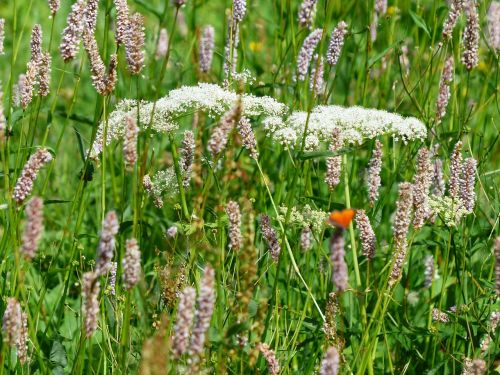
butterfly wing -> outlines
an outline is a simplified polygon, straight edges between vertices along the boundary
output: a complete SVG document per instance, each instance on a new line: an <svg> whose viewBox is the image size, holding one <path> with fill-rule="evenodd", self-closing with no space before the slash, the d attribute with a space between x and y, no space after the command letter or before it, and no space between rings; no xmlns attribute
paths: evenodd
<svg viewBox="0 0 500 375"><path fill-rule="evenodd" d="M332 225L342 229L347 229L347 228L354 217L355 215L355 211L356 210L348 208L350 209L344 209L340 211L333 211L329 216L328 222Z"/></svg>

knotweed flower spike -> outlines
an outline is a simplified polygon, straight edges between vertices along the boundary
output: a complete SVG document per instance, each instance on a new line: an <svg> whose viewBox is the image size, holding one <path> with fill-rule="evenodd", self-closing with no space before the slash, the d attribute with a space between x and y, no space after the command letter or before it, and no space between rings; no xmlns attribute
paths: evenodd
<svg viewBox="0 0 500 375"><path fill-rule="evenodd" d="M337 302L337 294L334 292L330 292L328 298L325 311L325 321L323 327L323 331L325 332L325 336L328 342L334 342L337 336L337 321L336 323L338 307Z"/></svg>
<svg viewBox="0 0 500 375"><path fill-rule="evenodd" d="M311 248L312 244L312 232L309 226L305 226L302 230L300 236L300 245L301 249L303 252L307 252Z"/></svg>
<svg viewBox="0 0 500 375"><path fill-rule="evenodd" d="M316 96L320 95L324 85L324 64L323 57L315 55L314 61L312 65L311 70L309 85L310 91Z"/></svg>
<svg viewBox="0 0 500 375"><path fill-rule="evenodd" d="M382 164L382 158L383 154L382 149L382 144L379 140L375 140L375 146L367 170L367 182L369 201L371 206L373 206L378 198L379 194L379 190L381 185L381 178L380 176Z"/></svg>
<svg viewBox="0 0 500 375"><path fill-rule="evenodd" d="M500 1L492 1L488 10L487 16L488 28L488 38L490 46L498 52L500 49Z"/></svg>
<svg viewBox="0 0 500 375"><path fill-rule="evenodd" d="M118 217L114 211L109 211L106 216L102 223L102 227L99 244L97 250L96 273L97 276L105 275L109 270L111 266L111 262L114 253L115 239L119 229Z"/></svg>
<svg viewBox="0 0 500 375"><path fill-rule="evenodd" d="M448 323L449 321L449 316L444 312L443 312L436 308L433 308L432 313L432 317L433 321L438 322L444 323Z"/></svg>
<svg viewBox="0 0 500 375"><path fill-rule="evenodd" d="M219 124L213 129L212 133L208 142L208 148L214 160L226 147L228 140L230 134L234 128L236 123L240 120L241 114L241 99L239 99L236 105L223 116L219 122Z"/></svg>
<svg viewBox="0 0 500 375"><path fill-rule="evenodd" d="M35 24L32 30L31 39L30 47L31 45L31 61L33 61L40 65L42 54L42 30L40 24Z"/></svg>
<svg viewBox="0 0 500 375"><path fill-rule="evenodd" d="M40 67L39 68L39 92L40 96L45 97L50 93L51 69L51 56L49 52L43 52L42 54Z"/></svg>
<svg viewBox="0 0 500 375"><path fill-rule="evenodd" d="M311 32L305 39L299 52L297 60L297 77L299 81L304 81L309 69L310 64L314 54L314 52L323 35L323 30L318 28Z"/></svg>
<svg viewBox="0 0 500 375"><path fill-rule="evenodd" d="M360 237L363 250L363 255L369 259L373 259L375 255L376 243L376 237L371 225L368 217L365 211L361 209L356 211L355 221L360 233Z"/></svg>
<svg viewBox="0 0 500 375"><path fill-rule="evenodd" d="M496 293L500 298L500 236L499 236L495 238L494 247L495 266L496 286Z"/></svg>
<svg viewBox="0 0 500 375"><path fill-rule="evenodd" d="M242 139L243 145L249 152L251 157L257 161L259 154L257 150L257 142L249 119L243 116L238 123L237 128L240 135Z"/></svg>
<svg viewBox="0 0 500 375"><path fill-rule="evenodd" d="M435 275L434 258L432 255L427 255L424 260L424 288L429 289L432 285L432 283Z"/></svg>
<svg viewBox="0 0 500 375"><path fill-rule="evenodd" d="M176 322L173 330L172 345L174 355L178 358L183 354L187 353L189 346L189 339L191 327L193 323L196 292L193 287L186 287L180 296L177 312Z"/></svg>
<svg viewBox="0 0 500 375"><path fill-rule="evenodd" d="M475 0L464 0L464 13L467 19L466 26L462 36L463 44L463 52L461 61L469 71L478 65L479 61L478 53L479 45L479 17Z"/></svg>
<svg viewBox="0 0 500 375"><path fill-rule="evenodd" d="M236 251L240 250L242 245L241 224L241 215L240 208L237 202L233 201L229 201L226 207L226 212L228 217L229 223L229 248Z"/></svg>
<svg viewBox="0 0 500 375"><path fill-rule="evenodd" d="M7 128L7 123L6 118L4 113L3 102L3 98L4 96L3 91L0 84L0 146L5 140L5 139Z"/></svg>
<svg viewBox="0 0 500 375"><path fill-rule="evenodd" d="M43 200L38 197L33 197L28 203L25 208L26 216L26 223L22 240L21 253L26 260L31 261L36 255L38 249L38 245L43 233Z"/></svg>
<svg viewBox="0 0 500 375"><path fill-rule="evenodd" d="M396 203L396 211L393 226L393 231L394 243L393 247L394 251L394 261L389 280L389 286L392 287L398 281L401 276L403 267L407 252L407 237L409 228L411 221L411 215L413 198L412 193L412 185L407 182L402 182L399 187L399 197Z"/></svg>
<svg viewBox="0 0 500 375"><path fill-rule="evenodd" d="M433 171L429 154L429 150L424 147L419 150L417 157L417 169L413 181L413 196L414 216L413 225L415 229L421 228L429 215L429 209L430 211L428 200L429 192L432 182Z"/></svg>
<svg viewBox="0 0 500 375"><path fill-rule="evenodd" d="M272 227L270 223L270 217L267 215L261 215L261 228L262 234L267 243L268 247L272 260L276 263L278 262L281 250L280 244L279 244L276 232Z"/></svg>
<svg viewBox="0 0 500 375"><path fill-rule="evenodd" d="M4 18L0 18L0 55L4 55L5 53L4 49L5 31L5 20Z"/></svg>
<svg viewBox="0 0 500 375"><path fill-rule="evenodd" d="M330 191L333 191L335 187L339 184L340 180L342 163L342 156L334 156L326 158L326 165L327 169L326 172L325 181L328 186ZM332 132L331 140L329 148L329 151L336 152L341 149L343 144L343 140L341 132L339 128L334 128Z"/></svg>
<svg viewBox="0 0 500 375"><path fill-rule="evenodd" d="M111 262L111 265L109 273L109 290L111 295L114 296L116 295L116 280L118 263L116 262Z"/></svg>
<svg viewBox="0 0 500 375"><path fill-rule="evenodd" d="M60 7L60 0L48 0L49 9L50 9L52 16L54 16L58 11Z"/></svg>
<svg viewBox="0 0 500 375"><path fill-rule="evenodd" d="M475 186L475 177L477 166L477 161L473 158L467 158L464 162L462 171L463 175L461 191L461 199L467 212L468 213L472 213L474 209L476 197L474 188Z"/></svg>
<svg viewBox="0 0 500 375"><path fill-rule="evenodd" d="M462 171L462 156L461 152L462 148L462 142L458 141L455 146L452 155L450 159L450 166L449 189L449 193L452 199L458 201L461 197L462 176L461 178Z"/></svg>
<svg viewBox="0 0 500 375"><path fill-rule="evenodd" d="M63 30L61 39L60 50L61 55L65 63L66 63L73 59L78 52L81 35L83 31L84 15L86 0L78 0L73 4L67 19L67 27Z"/></svg>
<svg viewBox="0 0 500 375"><path fill-rule="evenodd" d="M155 55L155 60L159 60L166 57L168 50L168 43L169 43L167 30L165 28L161 28L159 36L156 50Z"/></svg>
<svg viewBox="0 0 500 375"><path fill-rule="evenodd" d="M123 278L124 288L128 290L132 289L139 281L141 273L141 255L137 241L135 238L127 239L125 246L125 254L123 260Z"/></svg>
<svg viewBox="0 0 500 375"><path fill-rule="evenodd" d="M30 158L24 167L20 177L18 179L12 197L18 204L24 201L26 197L30 194L33 188L34 181L35 181L39 171L42 167L45 164L52 160L52 156L47 150L42 148L37 150Z"/></svg>
<svg viewBox="0 0 500 375"><path fill-rule="evenodd" d="M246 0L233 0L233 15L232 19L237 23L241 22L243 19L245 15L246 11Z"/></svg>
<svg viewBox="0 0 500 375"><path fill-rule="evenodd" d="M194 160L195 146L195 142L194 135L192 131L186 130L184 133L184 138L182 142L181 156L180 165L183 176L183 187L188 188L190 184L191 178L192 169Z"/></svg>
<svg viewBox="0 0 500 375"><path fill-rule="evenodd" d="M341 21L332 32L326 56L327 62L329 65L334 66L336 65L340 57L344 43L345 36L347 33L347 29L348 25L343 21Z"/></svg>
<svg viewBox="0 0 500 375"><path fill-rule="evenodd" d="M340 362L340 356L338 351L335 346L330 346L326 352L321 364L319 375L335 375L339 374Z"/></svg>
<svg viewBox="0 0 500 375"><path fill-rule="evenodd" d="M129 10L127 0L114 0L116 11L116 23L115 38L117 46L124 44L126 40L129 27Z"/></svg>
<svg viewBox="0 0 500 375"><path fill-rule="evenodd" d="M213 26L209 25L204 28L203 31L200 42L199 53L199 67L201 72L207 73L209 72L212 64L214 46L215 32Z"/></svg>
<svg viewBox="0 0 500 375"><path fill-rule="evenodd" d="M98 279L98 274L91 272L87 272L83 274L82 289L82 312L84 319L85 334L87 338L91 337L97 328L99 316L99 301L98 299L100 291L100 283Z"/></svg>
<svg viewBox="0 0 500 375"><path fill-rule="evenodd" d="M24 88L26 84L26 75L24 74L20 74L18 78L18 82L13 86L13 102L14 106L18 107L21 106L22 97L23 91L24 93Z"/></svg>
<svg viewBox="0 0 500 375"><path fill-rule="evenodd" d="M38 85L39 79L39 61L30 60L27 65L27 72L26 72L24 85L22 86L21 97L21 105L23 109L26 109L31 102L33 97L33 93L36 85Z"/></svg>
<svg viewBox="0 0 500 375"><path fill-rule="evenodd" d="M346 290L348 286L348 272L347 265L345 261L345 253L344 244L343 231L335 231L332 236L330 240L330 258L333 268L333 281L337 289L337 292L342 292Z"/></svg>
<svg viewBox="0 0 500 375"><path fill-rule="evenodd" d="M28 317L25 312L21 312L21 326L20 333L18 339L16 343L17 353L21 365L25 364L28 360L28 340L29 336L28 331Z"/></svg>
<svg viewBox="0 0 500 375"><path fill-rule="evenodd" d="M22 312L21 307L17 299L13 297L7 298L6 307L3 317L2 331L3 335L3 342L12 347L15 346L18 341L21 334L22 326Z"/></svg>
<svg viewBox="0 0 500 375"><path fill-rule="evenodd" d="M117 60L116 54L111 56L109 66L108 73L106 73L106 68L101 58L96 40L94 34L85 29L83 33L83 41L85 49L89 58L92 75L93 84L96 90L99 94L104 96L107 95L113 91L116 84L117 76L116 70Z"/></svg>
<svg viewBox="0 0 500 375"><path fill-rule="evenodd" d="M453 30L462 11L463 7L463 2L468 0L452 0L448 2L450 7L447 18L443 26L443 38L445 41L450 40L452 36Z"/></svg>
<svg viewBox="0 0 500 375"><path fill-rule="evenodd" d="M124 139L123 150L125 166L128 171L132 171L134 168L137 161L137 139L139 130L136 124L135 118L131 116L126 116L126 130Z"/></svg>
<svg viewBox="0 0 500 375"><path fill-rule="evenodd" d="M198 299L197 298L198 309L196 312L196 322L193 328L190 349L190 354L194 356L193 360L195 361L201 357L205 343L205 338L209 327L213 312L216 298L215 293L215 271L210 265L206 265L200 287Z"/></svg>
<svg viewBox="0 0 500 375"><path fill-rule="evenodd" d="M453 80L454 70L454 59L451 55L446 61L442 73L440 82L436 108L436 119L437 123L440 123L446 113L446 109L451 95L450 88Z"/></svg>
<svg viewBox="0 0 500 375"><path fill-rule="evenodd" d="M144 19L142 15L138 13L134 13L129 20L127 32L126 31L124 44L125 44L126 59L129 71L134 75L138 75L144 66L145 57L144 52L145 37L144 28Z"/></svg>
<svg viewBox="0 0 500 375"><path fill-rule="evenodd" d="M98 12L99 0L87 0L87 4L85 8L84 15L85 22L84 27L86 31L91 33L94 34L96 29Z"/></svg>
<svg viewBox="0 0 500 375"><path fill-rule="evenodd" d="M462 375L481 375L485 374L487 370L487 366L485 361L484 360L479 358L475 359L465 358L463 368Z"/></svg>
<svg viewBox="0 0 500 375"><path fill-rule="evenodd" d="M277 360L275 352L271 349L270 349L268 344L263 343L259 343L258 345L257 343L257 348L261 353L265 359L267 364L268 370L270 375L278 375L280 372L280 368L278 360Z"/></svg>
<svg viewBox="0 0 500 375"><path fill-rule="evenodd" d="M434 172L433 177L432 194L439 197L444 196L446 187L444 179L443 166L443 162L441 159L435 158L433 164L433 170Z"/></svg>
<svg viewBox="0 0 500 375"><path fill-rule="evenodd" d="M299 9L298 18L298 22L301 27L310 27L313 25L316 12L317 0L303 0Z"/></svg>
<svg viewBox="0 0 500 375"><path fill-rule="evenodd" d="M200 111L207 112L208 116L214 118L222 115L236 104L240 97L237 93L226 90L217 85L204 83L199 83L198 86L185 86L172 91L165 97L159 99L156 103L150 102L141 102L139 113L139 123L152 128L155 132L168 133L178 128L177 118L181 115ZM269 97L258 97L244 93L241 97L243 116L250 117L262 115L267 116L280 116L284 114L286 106ZM125 119L127 115L137 116L137 100L123 100L109 116L108 123L106 145L113 140L123 138L125 131ZM94 159L102 152L105 122L99 126L91 154ZM153 106L155 110L152 119Z"/></svg>

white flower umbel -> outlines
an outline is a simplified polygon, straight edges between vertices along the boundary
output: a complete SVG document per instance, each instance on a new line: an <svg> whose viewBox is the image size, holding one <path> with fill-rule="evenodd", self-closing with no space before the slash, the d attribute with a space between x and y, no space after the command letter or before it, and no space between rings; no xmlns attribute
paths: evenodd
<svg viewBox="0 0 500 375"><path fill-rule="evenodd" d="M121 101L110 115L108 121L106 145L113 140L123 139L125 131L125 117L130 116L137 117L137 105L139 104L139 122L141 127L148 127L159 133L168 133L178 128L177 119L184 115L198 111L206 112L211 117L219 117L235 104L238 97L238 93L226 90L215 84L200 83L196 86L186 86L173 90L166 96L160 99L156 103L143 101L137 104L137 101L128 99ZM286 110L286 106L272 98L267 96L259 97L249 94L242 94L243 115L249 117L262 115L269 116L282 116ZM95 142L91 151L91 157L96 159L102 151L105 126L104 122L100 124ZM153 106L155 109L153 114Z"/></svg>
<svg viewBox="0 0 500 375"><path fill-rule="evenodd" d="M330 105L328 106L318 106L313 109L310 115L306 140L306 149L311 150L319 148L319 142L329 142L334 127L340 129L346 144L360 144L366 140L376 138L383 135L390 135L396 140L401 140L405 143L412 140L426 138L426 126L419 120L412 117L404 117L395 113L390 113L382 110L370 109L359 107L345 107ZM288 119L284 120L277 116L270 116L263 121L264 129L271 138L286 147L291 147L300 145L305 128L307 117L307 112L297 111L292 113Z"/></svg>

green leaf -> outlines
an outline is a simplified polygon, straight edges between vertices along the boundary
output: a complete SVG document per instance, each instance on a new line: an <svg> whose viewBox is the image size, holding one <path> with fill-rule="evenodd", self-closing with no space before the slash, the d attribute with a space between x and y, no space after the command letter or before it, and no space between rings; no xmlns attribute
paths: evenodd
<svg viewBox="0 0 500 375"><path fill-rule="evenodd" d="M431 37L430 31L429 29L422 17L421 17L415 13L413 11L409 10L409 13L412 18L417 26L425 31L429 37L430 39Z"/></svg>
<svg viewBox="0 0 500 375"><path fill-rule="evenodd" d="M398 40L389 46L381 52L373 57L369 59L368 63L368 67L371 68L374 64L380 60L385 56L386 56L388 52L401 43L401 40Z"/></svg>
<svg viewBox="0 0 500 375"><path fill-rule="evenodd" d="M50 356L50 360L53 365L59 365L59 366L64 368L67 364L67 358L65 349L63 345L58 341L54 341L51 349Z"/></svg>

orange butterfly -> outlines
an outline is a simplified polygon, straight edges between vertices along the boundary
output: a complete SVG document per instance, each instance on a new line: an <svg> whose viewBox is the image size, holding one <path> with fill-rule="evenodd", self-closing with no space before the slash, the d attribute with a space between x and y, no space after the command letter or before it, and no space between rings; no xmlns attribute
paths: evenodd
<svg viewBox="0 0 500 375"><path fill-rule="evenodd" d="M347 228L354 217L356 212L354 209L344 209L340 211L334 211L330 214L328 219L328 223L341 229L347 229Z"/></svg>

